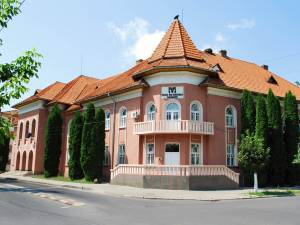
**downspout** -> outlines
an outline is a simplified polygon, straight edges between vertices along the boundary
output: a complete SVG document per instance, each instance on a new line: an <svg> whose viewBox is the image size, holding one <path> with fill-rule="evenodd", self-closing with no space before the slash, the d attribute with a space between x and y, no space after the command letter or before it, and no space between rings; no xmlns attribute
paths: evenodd
<svg viewBox="0 0 300 225"><path fill-rule="evenodd" d="M112 134L112 154L111 165L111 169L115 168L114 167L114 154L115 138L115 122L116 118L115 114L116 108L116 103L114 99L110 94L110 92L108 92L107 95L109 97L111 97L113 104L113 119Z"/></svg>

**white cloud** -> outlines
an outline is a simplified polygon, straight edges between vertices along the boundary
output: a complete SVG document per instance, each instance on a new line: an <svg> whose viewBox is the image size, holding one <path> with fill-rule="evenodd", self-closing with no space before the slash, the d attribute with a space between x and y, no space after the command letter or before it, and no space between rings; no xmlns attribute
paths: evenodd
<svg viewBox="0 0 300 225"><path fill-rule="evenodd" d="M252 29L255 25L255 20L251 19L252 20L246 19L242 19L237 23L230 23L227 25L227 29L228 28L232 30L245 29Z"/></svg>
<svg viewBox="0 0 300 225"><path fill-rule="evenodd" d="M124 25L119 26L113 23L108 23L108 28L113 31L114 34L124 43L125 47L123 54L127 57L134 57L134 59L145 59L149 57L157 46L163 36L165 32L156 29L153 33L149 31L149 22L141 18L135 18Z"/></svg>
<svg viewBox="0 0 300 225"><path fill-rule="evenodd" d="M217 42L225 42L226 39L225 38L223 34L219 33L217 35L216 33L215 40Z"/></svg>

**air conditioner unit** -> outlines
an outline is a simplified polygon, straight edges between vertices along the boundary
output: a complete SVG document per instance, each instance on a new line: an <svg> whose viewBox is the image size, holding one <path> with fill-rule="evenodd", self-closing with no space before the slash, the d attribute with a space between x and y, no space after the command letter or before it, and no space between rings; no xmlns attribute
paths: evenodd
<svg viewBox="0 0 300 225"><path fill-rule="evenodd" d="M131 117L134 119L138 119L140 115L138 111L135 111L131 113Z"/></svg>

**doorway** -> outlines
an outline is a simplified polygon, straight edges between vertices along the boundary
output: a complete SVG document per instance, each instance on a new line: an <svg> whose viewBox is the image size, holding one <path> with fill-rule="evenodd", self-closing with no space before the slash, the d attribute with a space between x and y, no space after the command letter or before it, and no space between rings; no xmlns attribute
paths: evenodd
<svg viewBox="0 0 300 225"><path fill-rule="evenodd" d="M166 144L165 153L165 165L180 165L180 148L179 144L173 143L169 144Z"/></svg>

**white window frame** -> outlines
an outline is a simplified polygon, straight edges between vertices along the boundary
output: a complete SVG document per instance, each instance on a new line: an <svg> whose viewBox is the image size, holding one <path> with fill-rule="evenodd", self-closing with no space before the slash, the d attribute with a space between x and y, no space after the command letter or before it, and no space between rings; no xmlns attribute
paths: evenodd
<svg viewBox="0 0 300 225"><path fill-rule="evenodd" d="M109 152L109 146L107 145L105 145L105 149L103 163L104 166L108 166L109 164L110 153Z"/></svg>
<svg viewBox="0 0 300 225"><path fill-rule="evenodd" d="M203 165L203 154L202 147L202 143L191 142L190 147L190 165ZM193 164L192 161L192 155L198 155L199 159L199 163L197 164ZM199 147L199 152L195 154L195 153L192 152L192 145L198 145Z"/></svg>
<svg viewBox="0 0 300 225"><path fill-rule="evenodd" d="M203 120L203 109L202 104L198 101L194 100L196 101L192 101L190 105L190 120L195 121L202 122ZM199 111L194 111L193 112L192 107L195 103L198 107ZM194 116L195 113L197 117L197 113L198 115L198 120L196 120L193 118Z"/></svg>
<svg viewBox="0 0 300 225"><path fill-rule="evenodd" d="M110 128L110 111L108 110L106 111L105 112L105 130L109 130ZM109 115L109 117L106 116Z"/></svg>
<svg viewBox="0 0 300 225"><path fill-rule="evenodd" d="M226 149L226 165L232 167L237 166L237 158L236 145L234 144L227 144Z"/></svg>
<svg viewBox="0 0 300 225"><path fill-rule="evenodd" d="M127 110L125 107L121 107L121 109L119 111L119 121L120 119L119 124L119 128L126 128L127 118L128 111ZM123 113L125 110L126 114L124 116Z"/></svg>
<svg viewBox="0 0 300 225"><path fill-rule="evenodd" d="M153 142L148 142L150 143L146 143L145 150L145 164L151 165L156 163L154 161L155 159L155 146ZM153 145L153 152L150 154L149 153L148 149L149 150L148 146L150 145ZM152 155L152 156L149 157L149 155ZM149 161L147 160L150 159Z"/></svg>
<svg viewBox="0 0 300 225"><path fill-rule="evenodd" d="M173 101L170 101L166 102L165 107L165 119L168 120L168 113L171 112L171 119L169 120L173 121L172 120L176 121L181 120L181 105L179 101L171 100ZM175 111L170 111L167 109L170 104L176 104L178 107L178 119L176 120L174 120L174 112L177 112Z"/></svg>
<svg viewBox="0 0 300 225"><path fill-rule="evenodd" d="M126 164L126 149L125 144L119 144L118 160L118 164Z"/></svg>
<svg viewBox="0 0 300 225"><path fill-rule="evenodd" d="M154 121L156 118L156 107L154 103L152 102L151 102L147 104L146 111L147 115L146 116L147 121ZM151 111L150 110L153 105L154 107L154 111L155 112Z"/></svg>
<svg viewBox="0 0 300 225"><path fill-rule="evenodd" d="M236 111L236 110L234 106L230 105L231 106L227 106L225 109L225 124L227 128L235 128L236 126L237 119L236 114L237 116ZM232 113L232 115L228 115L227 112L228 109L231 109ZM228 122L230 121L231 123L229 124Z"/></svg>

